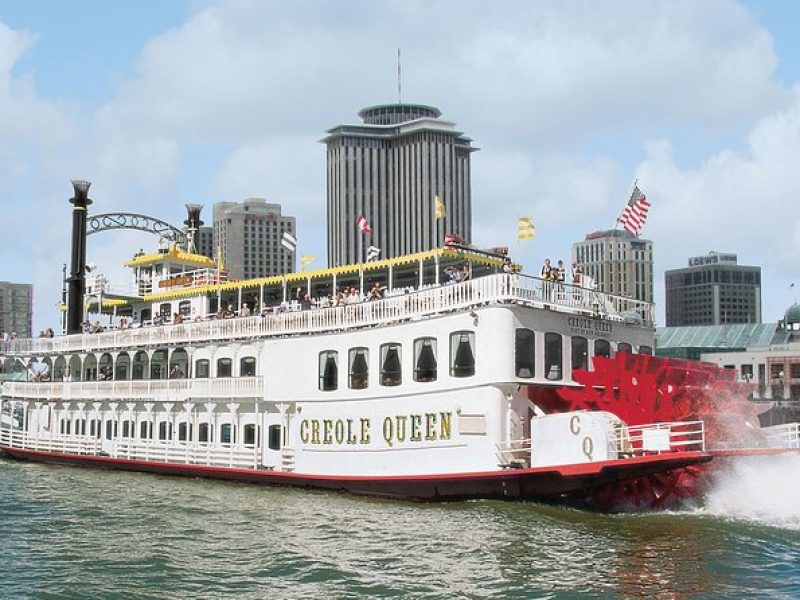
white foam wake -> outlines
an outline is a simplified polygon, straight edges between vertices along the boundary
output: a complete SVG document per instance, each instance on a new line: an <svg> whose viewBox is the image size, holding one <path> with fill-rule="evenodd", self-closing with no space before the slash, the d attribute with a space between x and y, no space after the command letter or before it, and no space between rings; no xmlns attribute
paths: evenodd
<svg viewBox="0 0 800 600"><path fill-rule="evenodd" d="M759 522L768 525L800 530L800 455L786 455L738 458L730 460L729 464L715 476L714 481L706 496L706 509L708 513L725 518L741 519Z"/></svg>

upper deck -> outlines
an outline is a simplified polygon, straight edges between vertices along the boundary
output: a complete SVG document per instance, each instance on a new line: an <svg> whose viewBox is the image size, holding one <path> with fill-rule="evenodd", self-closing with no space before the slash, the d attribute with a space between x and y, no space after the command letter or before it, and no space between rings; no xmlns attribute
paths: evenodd
<svg viewBox="0 0 800 600"><path fill-rule="evenodd" d="M620 322L630 322L652 327L654 320L653 304L570 285L518 274L497 273L458 283L445 284L391 296L383 299L329 308L315 308L255 316L208 320L174 325L146 326L129 329L119 329L93 334L78 334L55 337L9 341L0 351L5 356L41 356L63 353L90 353L138 348L262 339L277 336L312 335L369 327L412 319L424 319L455 311L469 310L483 305L509 303Z"/></svg>

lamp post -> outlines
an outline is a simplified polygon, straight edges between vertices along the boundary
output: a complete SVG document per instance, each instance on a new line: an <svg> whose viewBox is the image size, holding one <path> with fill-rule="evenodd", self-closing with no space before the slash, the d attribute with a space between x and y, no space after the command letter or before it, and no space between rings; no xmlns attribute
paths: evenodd
<svg viewBox="0 0 800 600"><path fill-rule="evenodd" d="M67 329L67 334L81 333L84 314L84 304L86 257L86 232L87 210L92 201L88 196L88 192L91 182L84 180L72 180L74 191L74 197L69 200L73 205L71 264L70 276L68 280Z"/></svg>

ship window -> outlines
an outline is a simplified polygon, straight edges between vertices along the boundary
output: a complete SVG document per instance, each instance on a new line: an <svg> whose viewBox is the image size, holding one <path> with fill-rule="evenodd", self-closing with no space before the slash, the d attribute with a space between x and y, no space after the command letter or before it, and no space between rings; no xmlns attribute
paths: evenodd
<svg viewBox="0 0 800 600"><path fill-rule="evenodd" d="M117 431L117 421L106 421L106 440L110 440L116 437Z"/></svg>
<svg viewBox="0 0 800 600"><path fill-rule="evenodd" d="M380 383L384 386L393 386L400 385L402 381L401 352L401 345L396 343L382 344L380 348L381 356L381 376Z"/></svg>
<svg viewBox="0 0 800 600"><path fill-rule="evenodd" d="M201 359L196 361L195 366L195 378L208 378L210 375L210 361L206 359Z"/></svg>
<svg viewBox="0 0 800 600"><path fill-rule="evenodd" d="M432 382L437 380L437 342L436 338L428 337L416 339L414 343L414 380L420 382Z"/></svg>
<svg viewBox="0 0 800 600"><path fill-rule="evenodd" d="M652 355L653 353L652 347L644 345L643 345L639 347L639 354Z"/></svg>
<svg viewBox="0 0 800 600"><path fill-rule="evenodd" d="M243 357L240 361L240 376L245 377L252 377L256 375L256 361L255 357Z"/></svg>
<svg viewBox="0 0 800 600"><path fill-rule="evenodd" d="M217 360L217 378L232 377L232 359L228 358L221 358Z"/></svg>
<svg viewBox="0 0 800 600"><path fill-rule="evenodd" d="M224 444L230 444L235 442L235 428L230 424L223 424L220 428L220 442Z"/></svg>
<svg viewBox="0 0 800 600"><path fill-rule="evenodd" d="M632 352L632 348L631 344L622 342L624 343L618 343L617 348L617 352L625 352L631 354Z"/></svg>
<svg viewBox="0 0 800 600"><path fill-rule="evenodd" d="M191 314L191 301L181 301L178 306L178 310L179 314L183 317L189 317Z"/></svg>
<svg viewBox="0 0 800 600"><path fill-rule="evenodd" d="M200 423L198 426L198 442L209 442L209 423Z"/></svg>
<svg viewBox="0 0 800 600"><path fill-rule="evenodd" d="M572 350L571 351L571 363L572 369L579 369L588 370L588 343L587 338L579 336L573 336L571 339Z"/></svg>
<svg viewBox="0 0 800 600"><path fill-rule="evenodd" d="M333 391L337 389L338 383L338 352L334 351L324 351L319 354L319 389L322 391Z"/></svg>
<svg viewBox="0 0 800 600"><path fill-rule="evenodd" d="M368 361L369 357L367 348L352 348L349 352L349 387L352 389L364 389L368 387Z"/></svg>
<svg viewBox="0 0 800 600"><path fill-rule="evenodd" d="M243 430L244 444L249 445L254 445L256 437L256 424L245 424Z"/></svg>
<svg viewBox="0 0 800 600"><path fill-rule="evenodd" d="M71 421L68 419L62 419L61 421L60 432L62 434L67 434L67 435L71 433Z"/></svg>
<svg viewBox="0 0 800 600"><path fill-rule="evenodd" d="M133 438L135 430L135 422L128 420L122 421L122 437L127 438Z"/></svg>
<svg viewBox="0 0 800 600"><path fill-rule="evenodd" d="M172 316L171 307L171 303L162 303L159 307L159 315L163 321L163 322L167 323L171 322Z"/></svg>
<svg viewBox="0 0 800 600"><path fill-rule="evenodd" d="M158 440L172 440L172 429L170 423L166 421L159 422L159 435Z"/></svg>
<svg viewBox="0 0 800 600"><path fill-rule="evenodd" d="M78 435L86 435L86 420L84 419L80 419L76 421L75 434Z"/></svg>
<svg viewBox="0 0 800 600"><path fill-rule="evenodd" d="M611 351L610 347L610 343L606 340L600 339L594 340L594 356L610 357Z"/></svg>
<svg viewBox="0 0 800 600"><path fill-rule="evenodd" d="M531 329L520 328L515 331L515 373L517 377L526 378L532 378L535 374L535 334Z"/></svg>
<svg viewBox="0 0 800 600"><path fill-rule="evenodd" d="M140 433L139 437L142 439L150 439L152 436L151 423L147 421L142 421L140 424Z"/></svg>
<svg viewBox="0 0 800 600"><path fill-rule="evenodd" d="M97 419L92 419L90 422L90 436L98 438L102 437L101 436L101 421Z"/></svg>
<svg viewBox="0 0 800 600"><path fill-rule="evenodd" d="M268 445L271 450L280 450L281 444L281 425L270 425L268 429Z"/></svg>
<svg viewBox="0 0 800 600"><path fill-rule="evenodd" d="M474 332L466 331L455 332L450 335L450 355L451 359L450 374L454 377L468 377L475 374L475 359L474 355L475 343L475 336Z"/></svg>
<svg viewBox="0 0 800 600"><path fill-rule="evenodd" d="M178 427L178 441L187 441L191 438L192 430L191 426L186 423L180 423Z"/></svg>
<svg viewBox="0 0 800 600"><path fill-rule="evenodd" d="M548 380L561 380L563 375L562 364L563 351L562 344L562 335L555 333L545 333L545 375Z"/></svg>

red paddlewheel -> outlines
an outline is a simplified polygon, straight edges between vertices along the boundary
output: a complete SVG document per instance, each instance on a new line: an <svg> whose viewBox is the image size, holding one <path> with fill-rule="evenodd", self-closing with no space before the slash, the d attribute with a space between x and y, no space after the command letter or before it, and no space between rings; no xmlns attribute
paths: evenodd
<svg viewBox="0 0 800 600"><path fill-rule="evenodd" d="M605 511L634 508L649 509L670 507L679 504L683 500L697 496L698 490L697 486L699 478L703 473L702 468L692 467L687 467L666 472L654 474L622 482L615 482L598 486L591 491L587 498L587 502L592 506Z"/></svg>
<svg viewBox="0 0 800 600"><path fill-rule="evenodd" d="M750 385L735 382L735 372L707 363L618 352L613 358L593 357L594 371L573 369L573 378L582 388L555 388L529 387L529 398L547 413L581 410L601 410L613 413L628 425L636 425L659 422L705 420L707 442L730 441L731 433L746 431L745 421L757 422L753 405L747 398L751 389Z"/></svg>

